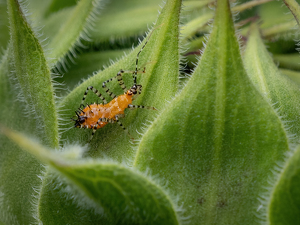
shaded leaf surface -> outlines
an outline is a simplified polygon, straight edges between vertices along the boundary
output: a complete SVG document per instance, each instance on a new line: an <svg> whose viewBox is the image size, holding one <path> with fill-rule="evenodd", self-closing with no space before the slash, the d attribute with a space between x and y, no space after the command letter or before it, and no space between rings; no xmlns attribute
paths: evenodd
<svg viewBox="0 0 300 225"><path fill-rule="evenodd" d="M282 159L284 153L288 148L287 137L280 120L272 108L264 99L252 84L245 72L241 58L228 3L227 1L218 0L213 30L208 41L206 48L193 75L188 83L172 102L153 123L142 138L136 157L134 165L139 169L144 170L150 167L153 174L162 175L168 179L169 183L168 187L175 193L180 193L181 200L190 211L192 224L251 224L257 222L254 212L259 206L257 199L267 182L270 171L278 160Z"/></svg>

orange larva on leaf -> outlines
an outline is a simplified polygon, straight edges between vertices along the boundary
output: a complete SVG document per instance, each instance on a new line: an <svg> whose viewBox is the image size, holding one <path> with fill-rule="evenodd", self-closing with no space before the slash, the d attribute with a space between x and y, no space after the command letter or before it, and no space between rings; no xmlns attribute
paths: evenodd
<svg viewBox="0 0 300 225"><path fill-rule="evenodd" d="M79 110L75 111L76 115L76 119L72 119L75 121L75 127L82 128L93 129L92 138L96 130L103 127L109 123L118 123L123 129L131 137L127 130L119 120L120 117L124 117L124 112L126 108L144 108L148 109L157 110L153 107L143 106L137 105L133 105L132 102L136 96L140 94L142 90L142 85L137 85L136 78L137 80L137 73L145 73L145 67L142 71L138 69L138 63L139 55L142 51L146 45L153 32L157 27L150 33L148 38L137 55L136 60L136 67L134 71L128 71L120 70L115 77L103 82L102 87L113 99L108 103L99 91L92 86L89 86L85 92ZM96 103L88 105L85 108L83 104L87 94L90 89L103 101L103 104L96 104ZM124 91L124 94L117 96L110 91L106 86L106 82L107 83L113 80L113 79L117 79L119 84ZM123 81L122 76L125 73L133 73L133 78L134 84L128 91ZM81 106L84 107L82 110Z"/></svg>

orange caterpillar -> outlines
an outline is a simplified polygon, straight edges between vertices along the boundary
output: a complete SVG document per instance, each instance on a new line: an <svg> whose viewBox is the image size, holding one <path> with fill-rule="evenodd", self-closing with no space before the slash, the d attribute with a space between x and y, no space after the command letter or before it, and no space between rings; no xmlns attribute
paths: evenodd
<svg viewBox="0 0 300 225"><path fill-rule="evenodd" d="M143 71L138 70L138 63L139 55L145 47L155 28L151 33L145 43L141 49L138 53L136 59L136 66L135 71L126 71L120 70L115 77L103 82L102 86L105 90L113 99L113 100L108 103L99 91L92 86L88 87L84 94L80 107L76 112L76 119L71 119L75 121L75 127L82 128L93 129L92 138L97 129L104 127L107 123L118 123L128 135L132 138L127 130L122 124L119 120L120 117L124 117L124 112L126 108L144 108L148 109L157 110L153 107L143 106L137 105L133 105L132 102L142 91L142 85L137 85L136 81L137 73L145 73L145 67ZM107 83L113 80L113 79L117 79L119 84L124 91L124 95L117 96L110 91L106 86L106 82ZM103 101L103 104L97 104L95 103L84 107L83 103L90 89ZM123 81L122 76L125 73L133 73L133 78L134 84L128 91ZM84 108L80 109L82 105Z"/></svg>

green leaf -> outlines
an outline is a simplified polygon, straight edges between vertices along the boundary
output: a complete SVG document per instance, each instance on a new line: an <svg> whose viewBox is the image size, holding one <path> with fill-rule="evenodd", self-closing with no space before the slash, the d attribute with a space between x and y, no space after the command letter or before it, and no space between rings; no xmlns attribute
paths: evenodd
<svg viewBox="0 0 300 225"><path fill-rule="evenodd" d="M7 49L1 57L0 64L0 81L1 79L0 86L0 99L3 101L0 101L0 104L3 106L7 104L9 99L9 95L8 97L7 94L9 91L9 82L7 74L9 73L9 62L11 58L10 57L9 52L12 52ZM0 114L0 115L4 115L2 114Z"/></svg>
<svg viewBox="0 0 300 225"><path fill-rule="evenodd" d="M147 26L151 25L155 21L158 9L160 10L159 4L163 2L160 0L154 0L150 1L146 0L114 0L116 1L111 1L106 4L105 9L101 15L97 21L96 19L97 26L91 33L91 37L95 42L99 42L113 39L141 35L147 30Z"/></svg>
<svg viewBox="0 0 300 225"><path fill-rule="evenodd" d="M0 123L10 127L38 137L49 146L56 147L58 143L57 119L54 105L53 92L49 69L46 62L40 45L26 20L19 5L16 1L8 1L8 11L10 19L11 42L1 61L0 68ZM0 217L2 222L6 224L32 224L36 222L32 212L34 207L32 198L36 195L34 189L41 185L41 181L38 176L41 172L41 164L30 155L20 149L6 138L2 136L0 138L0 193Z"/></svg>
<svg viewBox="0 0 300 225"><path fill-rule="evenodd" d="M57 0L52 0L52 1L47 10L45 14L45 16L47 16L52 13L55 12L56 12L64 8L69 7L75 5L76 5L76 0L63 0L65 1Z"/></svg>
<svg viewBox="0 0 300 225"><path fill-rule="evenodd" d="M52 169L48 168L45 175L47 175L43 178L43 182L48 185L44 185L42 189L39 190L40 197L38 202L38 206L39 210L37 215L40 221L46 224L98 224L100 225L113 224L113 221L103 214L103 210L98 206L95 207L95 203L87 203L86 199L82 199L82 194L70 187L69 182L67 182Z"/></svg>
<svg viewBox="0 0 300 225"><path fill-rule="evenodd" d="M279 24L293 20L293 18L289 11L287 7L283 6L282 2L274 1L270 2L260 6L258 9L258 13L262 21L261 25L260 23L261 28L269 28L275 26Z"/></svg>
<svg viewBox="0 0 300 225"><path fill-rule="evenodd" d="M69 70L65 73L63 77L55 79L59 82L65 84L65 88L60 92L67 92L68 89L73 90L78 84L78 83L84 79L86 79L94 73L94 72L109 66L115 60L124 56L124 52L129 54L130 50L128 49L122 50L115 50L95 52L89 52L81 54L76 60L74 58L75 64L71 66Z"/></svg>
<svg viewBox="0 0 300 225"><path fill-rule="evenodd" d="M300 58L299 53L293 53L291 54L273 54L273 58L275 62L279 64L279 67L281 67L289 69L300 70L300 63L299 65Z"/></svg>
<svg viewBox="0 0 300 225"><path fill-rule="evenodd" d="M88 35L91 28L91 24L98 12L102 1L92 0L80 0L76 6L62 24L56 34L51 40L47 48L51 49L49 56L48 56L50 60L50 64L55 63L58 61L62 62L63 67L64 66L63 59L68 52L71 51L68 56L71 58L75 56L74 48L75 44L80 45L82 39L85 40L89 40ZM47 29L47 27L44 28Z"/></svg>
<svg viewBox="0 0 300 225"><path fill-rule="evenodd" d="M104 162L93 160L69 160L65 157L47 149L36 142L30 140L19 133L10 130L6 128L0 127L2 133L4 134L23 149L57 170L59 174L66 177L70 183L70 188L77 189L83 197L77 196L77 201L86 201L90 208L92 206L98 209L103 209L106 216L111 220L110 224L179 224L177 213L175 211L175 206L170 199L161 188L150 179L139 172L118 164L111 162ZM38 209L42 212L39 219L44 223L49 220L49 214L44 214L44 208L42 207ZM57 223L50 220L53 223Z"/></svg>
<svg viewBox="0 0 300 225"><path fill-rule="evenodd" d="M248 1L243 3L243 4L238 5L232 8L232 11L242 11L253 8L253 7L264 4L273 0L251 0L253 1Z"/></svg>
<svg viewBox="0 0 300 225"><path fill-rule="evenodd" d="M132 103L138 105L153 106L160 110L164 108L166 101L171 99L176 93L178 86L179 61L178 38L179 12L180 14L181 1L167 1L156 23L157 29L153 31L152 35L139 57L139 67L146 63L146 74L138 74L137 82L143 86L143 93ZM92 139L89 153L92 157L107 155L121 162L126 157L131 158L134 154L129 139L125 132L117 124L110 124L98 130ZM71 117L75 115L74 111L80 106L83 95L89 86L93 86L98 89L102 94L104 92L101 87L103 82L115 76L121 69L126 70L134 70L137 54L145 43L145 39L140 45L133 50L130 54L106 69L98 73L73 90L62 102L63 107L67 116L66 121ZM143 109L125 110L125 117L122 121L123 125L127 127L132 136L137 139L138 135L136 131L141 132L144 123L156 115L156 111ZM84 144L88 142L91 136L91 129L86 130L71 128L74 125L69 122L66 133L62 136L70 141L78 141ZM117 95L123 94L121 89L116 80L106 85ZM133 83L131 74L126 74L123 76L126 87L130 87ZM99 98L92 92L87 95L86 103L96 102ZM108 95L104 95L109 102L111 99Z"/></svg>
<svg viewBox="0 0 300 225"><path fill-rule="evenodd" d="M204 10L201 15L196 18L195 18L187 23L186 24L183 29L182 32L183 39L187 39L192 37L198 31L208 23L210 19L212 19L214 14L210 11L206 11ZM232 8L232 11L241 12L245 10L261 4L263 4L270 1L271 0L257 0L253 1L250 1L243 4L238 5Z"/></svg>
<svg viewBox="0 0 300 225"><path fill-rule="evenodd" d="M299 102L300 96L299 86L297 85L288 78L280 73L266 49L261 38L257 27L253 24L250 30L251 32L248 39L247 46L244 57L245 57L245 66L251 79L264 96L268 99L275 109L279 109L278 112L281 116L283 121L292 121L293 124L286 122L286 126L289 127L289 133L297 136L289 141L299 143L300 131L300 116L299 118L300 104Z"/></svg>
<svg viewBox="0 0 300 225"><path fill-rule="evenodd" d="M7 9L6 0L0 0L0 36L0 49L6 49L9 39L9 31L8 22ZM0 50L0 55L2 55L2 53Z"/></svg>
<svg viewBox="0 0 300 225"><path fill-rule="evenodd" d="M32 196L34 196L34 192L33 187L40 185L40 180L37 175L40 174L40 163L30 155L20 150L17 146L0 134L0 181L0 219L5 224L31 224L35 222L34 218L32 216ZM0 66L0 106L1 110L0 117L0 123L31 134L36 133L36 122L30 117L24 115L24 109L21 104L17 101L18 95L14 87L9 80L8 75L12 69L10 65L12 58L11 51L7 50L2 58Z"/></svg>
<svg viewBox="0 0 300 225"><path fill-rule="evenodd" d="M72 7L65 8L57 12L53 13L45 19L46 18L41 19L41 20L44 28L42 29L43 35L44 33L43 38L48 38L50 41L51 42L58 34L63 24L62 25L62 21L66 22L71 16L75 8L75 6L70 6ZM69 48L71 45L69 42L68 44ZM46 49L48 46L49 45L46 45ZM77 35L78 35L78 33L74 34ZM55 54L57 53L52 53Z"/></svg>
<svg viewBox="0 0 300 225"><path fill-rule="evenodd" d="M12 44L10 48L14 65L12 69L14 71L12 75L15 80L16 78L16 85L18 89L20 89L24 101L23 103L30 116L36 119L38 130L40 134L39 137L43 139L45 144L52 147L58 147L58 128L57 115L54 100L52 83L50 74L50 70L45 59L43 51L41 46L30 26L27 21L17 0L8 0L8 10L10 23L11 41Z"/></svg>
<svg viewBox="0 0 300 225"><path fill-rule="evenodd" d="M291 70L283 69L279 69L280 72L288 77L297 84L300 85L300 72Z"/></svg>
<svg viewBox="0 0 300 225"><path fill-rule="evenodd" d="M268 224L273 225L282 225L289 225L300 224L300 216L299 218L300 210L300 192L299 188L300 184L300 148L299 146L295 151L290 157L285 164L275 184L270 197L269 198L267 217L268 219Z"/></svg>
<svg viewBox="0 0 300 225"><path fill-rule="evenodd" d="M196 1L190 0L186 0L184 3L184 10L185 11L181 12L187 14L188 11L192 11L196 9L196 10L200 10L204 7L212 3L212 1L210 0Z"/></svg>
<svg viewBox="0 0 300 225"><path fill-rule="evenodd" d="M184 27L182 31L182 35L184 39L190 38L199 30L208 23L209 20L212 19L214 14L210 11L203 13L202 15L188 22L185 27Z"/></svg>
<svg viewBox="0 0 300 225"><path fill-rule="evenodd" d="M284 154L288 149L288 143L286 133L278 116L253 85L245 71L240 54L228 1L218 0L216 10L213 29L201 59L190 80L183 89L147 130L142 139L133 165L143 171L150 167L152 174L163 174L169 181L168 188L175 193L180 193L181 202L188 208L191 215L191 224L254 224L257 220L254 212L259 206L257 199L267 184L267 178L271 175L270 171L278 160L282 159Z"/></svg>
<svg viewBox="0 0 300 225"><path fill-rule="evenodd" d="M292 37L294 32L291 31L295 28L296 22L293 20L291 20L291 21L283 23L280 23L268 28L264 28L262 31L262 35L265 37L270 39L276 37L278 38L280 35L285 39L291 39L291 35ZM287 38L284 37L286 36Z"/></svg>
<svg viewBox="0 0 300 225"><path fill-rule="evenodd" d="M42 22L45 16L45 13L47 9L48 9L51 2L51 0L39 1L41 0L26 0L26 9L27 9L29 13L28 12L27 18L30 18L30 20L33 24L34 27L40 27L44 25L40 22Z"/></svg>
<svg viewBox="0 0 300 225"><path fill-rule="evenodd" d="M295 39L295 34L298 34L296 33L294 28L297 23L296 22L293 18L287 7L283 6L282 2L278 1L272 1L268 3L263 5L258 8L258 14L260 18L261 21L260 26L262 29L262 35L265 37L274 41L274 38L279 39L277 38L282 38L285 40L289 40L291 41Z"/></svg>

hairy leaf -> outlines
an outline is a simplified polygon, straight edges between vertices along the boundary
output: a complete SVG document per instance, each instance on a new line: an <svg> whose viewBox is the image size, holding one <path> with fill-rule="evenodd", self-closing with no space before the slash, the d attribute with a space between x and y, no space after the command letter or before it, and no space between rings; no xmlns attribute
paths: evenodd
<svg viewBox="0 0 300 225"><path fill-rule="evenodd" d="M42 49L23 12L23 8L21 8L17 1L8 1L8 11L10 23L11 42L1 61L0 70L1 83L0 92L0 104L1 108L0 123L12 128L31 134L41 139L47 146L57 147L58 143L58 131L56 110L54 104L53 90L49 70ZM37 194L33 190L40 185L41 181L39 177L41 169L41 164L30 155L22 151L5 137L1 136L0 159L0 218L6 224L29 224L36 223L32 212L34 207L32 198Z"/></svg>
<svg viewBox="0 0 300 225"><path fill-rule="evenodd" d="M281 116L283 121L287 121L286 125L289 129L289 133L296 136L290 141L299 143L300 131L300 116L299 118L300 104L299 102L300 96L299 86L297 85L288 78L280 73L266 49L260 37L258 29L255 25L252 25L245 53L245 66L251 79L253 82L261 92L270 102L278 111Z"/></svg>
<svg viewBox="0 0 300 225"><path fill-rule="evenodd" d="M35 194L33 187L38 187L40 184L40 179L36 176L40 174L40 163L30 155L20 149L13 143L4 136L0 135L0 189L0 219L5 224L31 224L35 222L32 213L32 198ZM0 124L5 124L10 127L27 133L36 134L36 122L34 118L25 115L23 105L18 100L18 90L10 81L8 75L12 69L11 60L12 62L12 53L11 49L8 49L2 58L0 66L0 106L1 110L0 117Z"/></svg>
<svg viewBox="0 0 300 225"><path fill-rule="evenodd" d="M283 157L283 153L288 149L287 137L280 120L272 108L255 88L245 72L240 54L228 1L218 0L217 3L213 29L198 65L191 78L183 89L147 130L140 143L134 164L138 169L145 170L150 167L153 174L162 175L168 179L169 183L168 187L175 193L180 193L181 202L189 209L192 224L252 224L257 222L255 211L259 206L257 199L260 193L267 184L267 179L275 163Z"/></svg>
<svg viewBox="0 0 300 225"><path fill-rule="evenodd" d="M58 147L58 126L56 108L55 109L53 89L51 81L50 70L45 59L42 48L39 42L27 21L17 0L10 0L8 3L8 9L9 15L11 40L12 44L9 50L12 51L13 67L13 78L16 79L16 86L20 89L26 110L30 113L32 117L36 118L38 128L44 135L39 137L43 139L46 144L52 147Z"/></svg>
<svg viewBox="0 0 300 225"><path fill-rule="evenodd" d="M92 0L80 0L76 6L61 25L58 31L55 35L51 40L47 48L51 49L49 56L50 60L50 64L55 63L59 60L62 60L65 55L70 51L69 56L71 58L75 56L74 48L75 44L80 44L81 39L89 39L88 36L89 29L91 29L92 20L94 20L99 10L102 1ZM63 61L62 63L63 67L64 65Z"/></svg>

